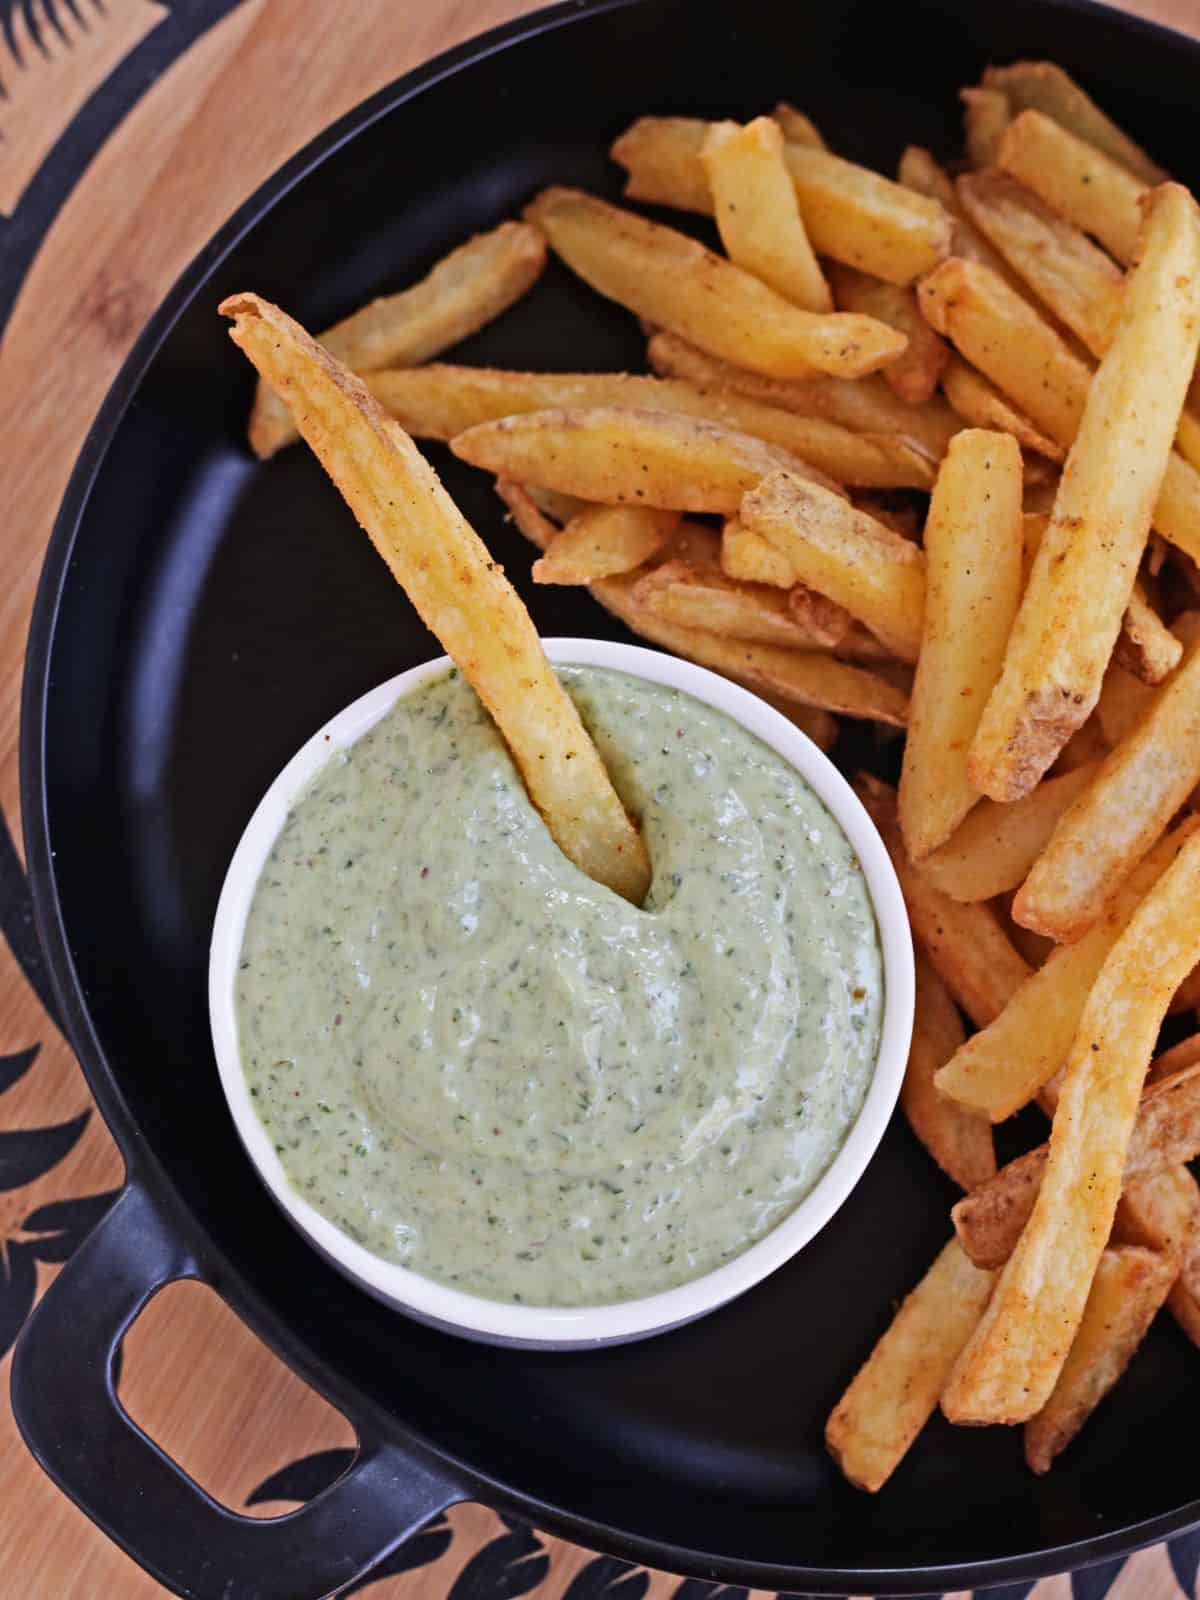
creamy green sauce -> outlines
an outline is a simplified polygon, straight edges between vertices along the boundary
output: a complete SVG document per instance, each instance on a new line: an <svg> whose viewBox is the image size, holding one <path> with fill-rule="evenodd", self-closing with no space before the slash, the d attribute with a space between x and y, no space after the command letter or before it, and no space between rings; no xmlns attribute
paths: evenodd
<svg viewBox="0 0 1200 1600"><path fill-rule="evenodd" d="M560 853L531 804L500 737L469 687L453 673L418 690L319 774L295 806L260 877L246 928L236 992L241 1058L256 1108L295 1190L370 1251L445 1283L493 1299L548 1306L598 1305L678 1286L734 1257L787 1216L827 1169L861 1106L877 1054L883 991L879 942L863 873L843 833L806 783L782 758L726 716L682 693L605 669L558 668L649 847L655 878L644 910L587 879Z"/></svg>

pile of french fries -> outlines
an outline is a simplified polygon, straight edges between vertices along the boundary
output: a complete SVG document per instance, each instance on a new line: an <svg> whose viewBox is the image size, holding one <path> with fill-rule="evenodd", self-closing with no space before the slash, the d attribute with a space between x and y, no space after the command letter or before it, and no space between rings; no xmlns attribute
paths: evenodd
<svg viewBox="0 0 1200 1600"><path fill-rule="evenodd" d="M249 438L267 456L300 430L338 478L339 387L370 425L356 449L388 449L415 483L408 434L435 440L490 476L516 525L537 549L535 582L582 586L640 636L753 688L829 750L845 716L906 730L898 789L860 773L857 787L895 861L918 950L917 1015L902 1104L916 1137L964 1194L947 1219L948 1242L894 1317L828 1420L826 1442L849 1480L871 1492L883 1486L938 1405L952 1422L1023 1424L1028 1465L1044 1473L1118 1379L1161 1307L1200 1344L1200 1190L1187 1165L1200 1147L1200 423L1200 208L1063 71L1048 63L1013 63L963 91L966 156L953 175L922 148L906 149L895 181L830 153L810 119L788 104L746 123L642 117L612 145L630 199L714 218L723 254L634 210L570 188L544 190L515 221L458 249L417 286L366 308L328 332L325 383L298 393L278 351L295 327L249 296L230 306L261 377ZM648 338L646 374L503 371L432 361L530 289L550 252L590 287L638 316ZM566 849L636 901L648 866L595 763L543 807ZM402 583L454 589L463 536L442 501L422 548L419 528L403 530ZM528 779L579 732L540 672L541 705L503 728ZM1035 1101L1051 1120L1048 1142L997 1171L992 1126ZM378 480L348 496L366 527L396 514ZM495 573L471 546L472 582ZM1168 1012L1181 1042L1159 1049Z"/></svg>

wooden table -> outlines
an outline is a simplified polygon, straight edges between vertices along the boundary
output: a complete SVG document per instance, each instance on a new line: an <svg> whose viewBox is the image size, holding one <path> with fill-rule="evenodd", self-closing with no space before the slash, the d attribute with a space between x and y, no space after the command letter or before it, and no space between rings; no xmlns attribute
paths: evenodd
<svg viewBox="0 0 1200 1600"><path fill-rule="evenodd" d="M40 975L18 856L17 739L20 676L28 615L51 522L85 430L131 343L175 275L227 215L290 154L354 104L430 55L535 6L536 0L201 0L0 0L0 84L0 506L4 581L0 595L0 803L16 843L0 838L0 1053L0 1266L0 1351L8 1351L34 1299L121 1181L121 1163L70 1053L38 999ZM220 1500L272 1514L318 1490L352 1440L347 1424L286 1371L203 1287L176 1284L153 1303L126 1339L122 1396L134 1416ZM5 1402L0 1408L0 1591L32 1600L138 1600L163 1593L60 1496L21 1446ZM487 1509L468 1505L411 1544L394 1570L368 1586L379 1597L453 1594L457 1600L539 1593L581 1600L613 1583L622 1567L524 1529L509 1530ZM1162 1600L1194 1592L1199 1536L1074 1578L1074 1600ZM1142 0L1133 9L1200 33L1200 0ZM679 1579L635 1570L621 1580L618 1600L675 1594ZM1066 1600L1073 1583L1062 1577L1036 1586L1036 1600ZM679 1600L699 1600L706 1586L689 1585Z"/></svg>

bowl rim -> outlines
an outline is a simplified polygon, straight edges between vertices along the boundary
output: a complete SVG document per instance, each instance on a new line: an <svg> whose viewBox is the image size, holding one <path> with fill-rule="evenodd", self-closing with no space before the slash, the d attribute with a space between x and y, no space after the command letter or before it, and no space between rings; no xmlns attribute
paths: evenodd
<svg viewBox="0 0 1200 1600"><path fill-rule="evenodd" d="M646 681L673 687L728 715L784 758L812 787L850 842L866 879L880 944L884 990L879 1042L868 1090L840 1148L808 1194L769 1232L728 1262L684 1284L629 1300L579 1307L534 1306L492 1300L452 1287L371 1252L303 1198L293 1187L252 1102L240 1058L234 997L235 977L247 917L262 868L294 801L333 754L358 741L400 701L454 666L445 655L410 668L363 694L324 723L282 768L254 810L230 861L219 898L210 945L208 984L210 1024L220 1080L241 1144L276 1203L311 1244L350 1279L390 1307L454 1332L487 1342L538 1348L590 1348L651 1336L706 1314L752 1288L799 1252L828 1222L857 1185L883 1137L896 1104L907 1058L914 1013L914 956L904 900L888 853L868 814L836 766L794 723L753 694L701 666L645 647L601 639L555 638L542 641L551 662L609 668Z"/></svg>

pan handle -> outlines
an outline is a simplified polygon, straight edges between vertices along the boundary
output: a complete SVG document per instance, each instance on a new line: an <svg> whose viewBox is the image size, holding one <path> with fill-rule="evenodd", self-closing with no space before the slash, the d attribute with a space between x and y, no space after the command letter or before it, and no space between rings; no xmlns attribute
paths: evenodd
<svg viewBox="0 0 1200 1600"><path fill-rule="evenodd" d="M132 1180L111 1210L71 1258L28 1320L14 1353L11 1380L13 1412L35 1458L64 1492L140 1565L187 1600L215 1600L235 1594L241 1600L320 1600L358 1579L438 1512L466 1496L463 1488L431 1454L360 1436L360 1451L343 1477L295 1512L271 1519L244 1517L215 1502L134 1423L117 1399L113 1362L122 1337L152 1295L171 1280L204 1276L144 1188Z"/></svg>

